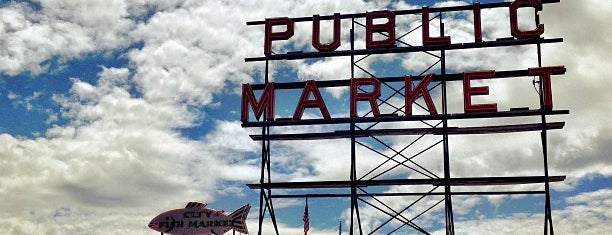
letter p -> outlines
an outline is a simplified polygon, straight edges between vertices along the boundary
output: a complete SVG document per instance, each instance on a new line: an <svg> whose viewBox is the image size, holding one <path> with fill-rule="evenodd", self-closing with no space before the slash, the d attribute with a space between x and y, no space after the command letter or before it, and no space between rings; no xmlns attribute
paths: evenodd
<svg viewBox="0 0 612 235"><path fill-rule="evenodd" d="M265 27L264 50L264 55L271 55L271 45L272 41L277 40L284 40L288 39L293 36L294 32L293 26L293 22L290 18L286 17L282 17L278 18L269 18L265 20ZM280 25L286 25L286 31L276 32L272 32L273 26L277 26Z"/></svg>

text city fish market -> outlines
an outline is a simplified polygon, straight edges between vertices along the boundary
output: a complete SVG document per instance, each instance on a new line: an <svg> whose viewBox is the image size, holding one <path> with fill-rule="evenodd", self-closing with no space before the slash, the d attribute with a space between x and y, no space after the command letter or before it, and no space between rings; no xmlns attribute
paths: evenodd
<svg viewBox="0 0 612 235"><path fill-rule="evenodd" d="M196 219L196 220L192 220L187 221L187 227L192 227L196 228L201 227L213 227L228 226L233 224L233 220L210 220L211 215L215 211L210 210L206 211L192 211L184 212L183 215L184 219ZM159 225L160 228L180 228L184 227L184 220L176 220L173 218L165 218L169 221L160 222ZM198 220L196 218L206 218Z"/></svg>
<svg viewBox="0 0 612 235"><path fill-rule="evenodd" d="M187 221L187 227L191 228L208 227L224 227L229 226L233 224L233 221L229 220L189 220L191 221ZM185 221L179 220L173 220L175 221L171 221L161 222L159 224L159 228L163 229L164 228L183 228L185 225Z"/></svg>
<svg viewBox="0 0 612 235"><path fill-rule="evenodd" d="M242 89L241 119L244 123L249 121L249 108L252 109L257 120L259 120L265 110L266 115L265 121L274 121L275 117L274 109L275 99L275 91L274 82L266 84L258 100L257 99L250 84L243 84ZM357 102L363 101L369 104L374 116L381 116L377 103L377 99L381 93L381 81L375 78L352 78L350 81L350 117L358 117L357 110ZM490 70L486 71L468 72L463 73L463 87L462 85L464 109L464 113L485 112L497 112L497 103L476 104L472 103L472 96L488 95L489 91L489 86L471 86L471 79L491 78L495 76L495 70ZM431 74L425 76L421 79L416 87L413 87L412 76L404 76L404 102L404 112L408 115L412 115L412 104L417 98L422 97L426 104L427 109L430 114L438 114L437 109L432 99L428 89L428 85L435 75ZM300 120L305 109L308 108L318 108L325 119L329 119L331 117L324 100L314 79L306 81L300 97L297 102L293 117L294 120ZM539 76L542 84L542 91L544 108L548 110L552 110L553 104L551 85L551 75L557 75L564 74L566 70L564 66L553 66L551 67L537 67L528 69L528 76ZM370 86L372 91L359 91L360 86Z"/></svg>

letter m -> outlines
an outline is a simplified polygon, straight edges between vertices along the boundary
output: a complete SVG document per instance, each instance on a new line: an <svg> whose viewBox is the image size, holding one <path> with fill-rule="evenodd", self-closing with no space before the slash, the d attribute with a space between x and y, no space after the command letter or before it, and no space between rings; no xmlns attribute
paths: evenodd
<svg viewBox="0 0 612 235"><path fill-rule="evenodd" d="M258 101L255 97L251 85L247 83L242 85L242 94L241 117L241 121L248 122L249 116L249 111L248 113L249 105L251 107L257 120L259 120L264 111L265 106L266 115L265 120L268 121L274 121L274 83L267 83Z"/></svg>

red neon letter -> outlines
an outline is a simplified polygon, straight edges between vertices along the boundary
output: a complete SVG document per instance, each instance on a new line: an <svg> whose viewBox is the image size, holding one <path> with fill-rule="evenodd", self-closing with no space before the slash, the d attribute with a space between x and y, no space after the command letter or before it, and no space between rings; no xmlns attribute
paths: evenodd
<svg viewBox="0 0 612 235"><path fill-rule="evenodd" d="M369 12L366 13L366 49L379 48L384 48L393 46L395 41L395 17L394 13L388 10L379 11ZM375 41L373 38L373 33L382 33L387 32L387 39ZM373 21L376 18L386 18L387 22L383 24L374 24Z"/></svg>
<svg viewBox="0 0 612 235"><path fill-rule="evenodd" d="M380 114L376 100L380 95L380 81L374 78L351 78L350 103L350 117L357 117L357 101L361 101L365 100L369 102L374 116L379 116ZM372 92L359 93L358 88L362 85L369 85L373 86Z"/></svg>
<svg viewBox="0 0 612 235"><path fill-rule="evenodd" d="M437 114L437 110L429 93L427 86L433 77L433 74L429 74L422 79L414 90L412 88L412 76L405 76L405 85L406 89L405 102L405 109L406 115L412 115L412 104L415 100L419 94L421 94L427 106L428 110L430 114Z"/></svg>
<svg viewBox="0 0 612 235"><path fill-rule="evenodd" d="M264 104L266 107L266 120L270 121L274 120L274 83L268 83L265 87L263 92L260 97L259 103L255 98L252 88L249 84L242 84L242 94L241 117L241 121L246 122L248 121L248 105L250 105L254 113L257 120L259 120L263 112Z"/></svg>
<svg viewBox="0 0 612 235"><path fill-rule="evenodd" d="M567 71L564 66L555 66L551 67L544 67L528 68L528 74L532 76L540 76L540 80L542 83L542 88L544 108L547 110L552 110L553 104L551 84L551 80L550 79L551 75L558 75L563 74Z"/></svg>
<svg viewBox="0 0 612 235"><path fill-rule="evenodd" d="M331 117L326 106L318 88L313 80L308 80L306 83L293 116L293 119L297 120L301 119L304 109L307 108L318 107L320 110L324 118L327 119L331 118ZM309 94L312 92L314 99L309 99Z"/></svg>
<svg viewBox="0 0 612 235"><path fill-rule="evenodd" d="M537 11L542 10L542 3L538 0L516 0L510 4L509 11L510 9L510 17L511 35L517 38L527 38L538 37L544 33L544 25L542 24L537 25L535 29L526 31L521 31L518 26L518 8L525 7L533 7Z"/></svg>
<svg viewBox="0 0 612 235"><path fill-rule="evenodd" d="M494 69L489 71L469 72L465 72L463 75L463 81L464 103L464 110L466 113L479 112L493 112L497 111L497 103L481 104L472 104L471 99L472 96L481 95L489 95L489 90L488 86L471 87L470 82L471 78L481 78L494 77L495 73Z"/></svg>
<svg viewBox="0 0 612 235"><path fill-rule="evenodd" d="M289 18L284 17L280 18L270 18L265 20L265 28L264 51L264 55L271 55L271 45L272 41L277 40L284 40L288 39L293 36L294 32L293 27L293 21ZM272 27L278 25L285 25L287 29L283 32L272 32Z"/></svg>
<svg viewBox="0 0 612 235"><path fill-rule="evenodd" d="M450 44L451 40L450 36L438 37L433 37L433 38L429 36L429 16L428 7L423 7L422 10L422 37L423 45L431 45L446 44Z"/></svg>
<svg viewBox="0 0 612 235"><path fill-rule="evenodd" d="M328 44L322 44L320 41L320 19L319 15L313 15L313 29L312 36L313 34L312 43L313 47L320 51L333 51L339 47L341 43L340 40L340 13L334 13L334 17L333 19L334 23L333 34L333 41Z"/></svg>
<svg viewBox="0 0 612 235"><path fill-rule="evenodd" d="M475 42L482 42L481 20L481 10L480 5L479 3L475 3L473 4L474 24L474 32Z"/></svg>

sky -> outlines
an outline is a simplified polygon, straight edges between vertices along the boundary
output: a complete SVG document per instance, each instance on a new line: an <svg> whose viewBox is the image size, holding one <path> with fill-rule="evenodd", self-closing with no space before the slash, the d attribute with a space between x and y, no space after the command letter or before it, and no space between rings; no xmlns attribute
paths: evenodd
<svg viewBox="0 0 612 235"><path fill-rule="evenodd" d="M160 212L183 207L189 201L207 202L210 208L232 211L244 204L252 204L247 227L256 234L259 191L247 188L246 184L259 182L261 145L248 137L261 130L241 127L240 116L241 84L263 82L264 62L245 62L243 58L263 56L263 26L247 26L246 22L268 18L357 13L380 9L417 9L423 6L471 5L471 1L314 1L84 0L32 0L28 1L0 1L0 199L0 232L6 234L157 234L146 226ZM541 16L546 38L564 38L563 42L543 46L543 66L566 66L567 72L551 79L555 109L568 109L570 114L551 117L553 121L566 122L563 129L548 132L550 175L567 175L566 181L551 183L553 218L556 234L603 234L610 230L612 205L612 132L609 115L612 111L609 74L612 54L612 2L592 0L563 0L559 3L545 4ZM542 164L539 133L451 137L452 172L456 177L526 175L541 174ZM543 229L543 199L538 196L459 196L454 198L457 234L537 234ZM347 160L350 155L349 140L316 141L282 141L273 145L273 178L289 181L320 180L348 180ZM524 69L538 66L531 46L448 52L447 59L448 72ZM350 79L350 61L344 58L276 62L271 67L271 79L278 82L289 81ZM309 203L311 234L337 234L339 221L345 232L350 217L348 201L343 199L311 199ZM533 107L534 92L531 77L490 82L490 96L478 97L478 102L497 102L500 110L516 107ZM420 53L368 57L361 65L381 76L418 75L433 59ZM274 201L281 234L301 234L304 201L299 198ZM510 37L507 11L483 10L483 36L485 40ZM445 23L454 42L469 42L473 39L469 12L447 15ZM275 51L312 51L310 26L296 23L296 33L289 41L272 43ZM333 117L347 117L348 89L321 89ZM436 207L432 212L418 220L434 234L443 234L443 207ZM386 220L372 209L363 209L363 227L368 230ZM280 100L276 109L279 117L291 117L295 101ZM295 126L278 130L288 132L325 131L325 126ZM361 174L376 161L373 153L365 153L359 169ZM398 31L419 24L420 15L397 23ZM439 170L440 160L422 157L419 163ZM489 119L455 123L459 125L486 125L496 122ZM387 138L392 146L401 146L408 138ZM449 103L451 111L462 107L460 97ZM348 31L343 30L341 50L348 47ZM304 117L318 117L318 109L308 109ZM389 205L400 206L409 202L390 198ZM405 39L419 45L419 32ZM400 191L401 186L376 189L386 192ZM411 177L409 172L393 172L393 177ZM537 185L511 188L537 190ZM267 222L264 234L273 234ZM456 91L461 84L450 84ZM363 45L363 36L356 39Z"/></svg>

